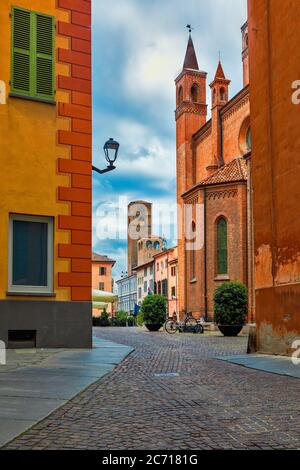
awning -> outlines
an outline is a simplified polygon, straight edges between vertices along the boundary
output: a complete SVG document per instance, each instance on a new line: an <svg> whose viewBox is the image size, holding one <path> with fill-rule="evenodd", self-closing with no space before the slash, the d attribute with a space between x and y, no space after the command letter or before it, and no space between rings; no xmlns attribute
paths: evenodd
<svg viewBox="0 0 300 470"><path fill-rule="evenodd" d="M92 292L92 298L93 302L109 303L113 303L118 299L118 295L114 294L114 293L93 289Z"/></svg>
<svg viewBox="0 0 300 470"><path fill-rule="evenodd" d="M108 305L108 303L102 302L92 302L93 308L98 309L105 309L103 308L107 309Z"/></svg>

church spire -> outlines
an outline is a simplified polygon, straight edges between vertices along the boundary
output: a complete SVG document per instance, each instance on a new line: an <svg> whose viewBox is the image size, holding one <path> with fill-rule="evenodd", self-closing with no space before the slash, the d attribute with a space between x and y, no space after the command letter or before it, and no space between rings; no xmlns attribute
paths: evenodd
<svg viewBox="0 0 300 470"><path fill-rule="evenodd" d="M195 51L191 34L189 34L189 39L188 41L186 53L183 66L183 69L189 69L198 71L200 69L199 68Z"/></svg>
<svg viewBox="0 0 300 470"><path fill-rule="evenodd" d="M226 79L225 76L222 65L220 59L218 65L215 76L215 80L220 79Z"/></svg>

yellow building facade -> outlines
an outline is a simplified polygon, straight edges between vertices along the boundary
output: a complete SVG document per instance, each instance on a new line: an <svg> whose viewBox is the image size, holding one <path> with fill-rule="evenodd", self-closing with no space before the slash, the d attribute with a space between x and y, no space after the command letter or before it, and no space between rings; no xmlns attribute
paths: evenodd
<svg viewBox="0 0 300 470"><path fill-rule="evenodd" d="M42 347L89 347L91 343L91 118L91 1L43 0L1 0L0 5L1 33L0 54L0 164L1 168L0 199L0 337L8 346L27 345Z"/></svg>

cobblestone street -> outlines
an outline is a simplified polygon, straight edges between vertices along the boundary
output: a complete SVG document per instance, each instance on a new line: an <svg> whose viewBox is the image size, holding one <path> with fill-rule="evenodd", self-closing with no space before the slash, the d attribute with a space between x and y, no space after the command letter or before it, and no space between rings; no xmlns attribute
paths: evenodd
<svg viewBox="0 0 300 470"><path fill-rule="evenodd" d="M218 336L168 335L164 333L149 333L144 330L133 328L99 328L94 331L97 337L132 346L136 349L111 373L89 387L43 421L5 447L11 449L147 449L296 449L300 449L300 406L299 402L300 382L296 379L254 370L217 360L216 356L246 353L247 337L225 338Z"/></svg>

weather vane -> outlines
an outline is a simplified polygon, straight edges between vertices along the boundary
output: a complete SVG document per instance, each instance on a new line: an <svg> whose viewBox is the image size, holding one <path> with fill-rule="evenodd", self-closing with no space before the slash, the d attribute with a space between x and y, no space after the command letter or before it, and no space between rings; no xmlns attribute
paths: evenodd
<svg viewBox="0 0 300 470"><path fill-rule="evenodd" d="M186 27L187 29L188 27L189 33L191 33L194 28L192 28L192 26L188 24Z"/></svg>

